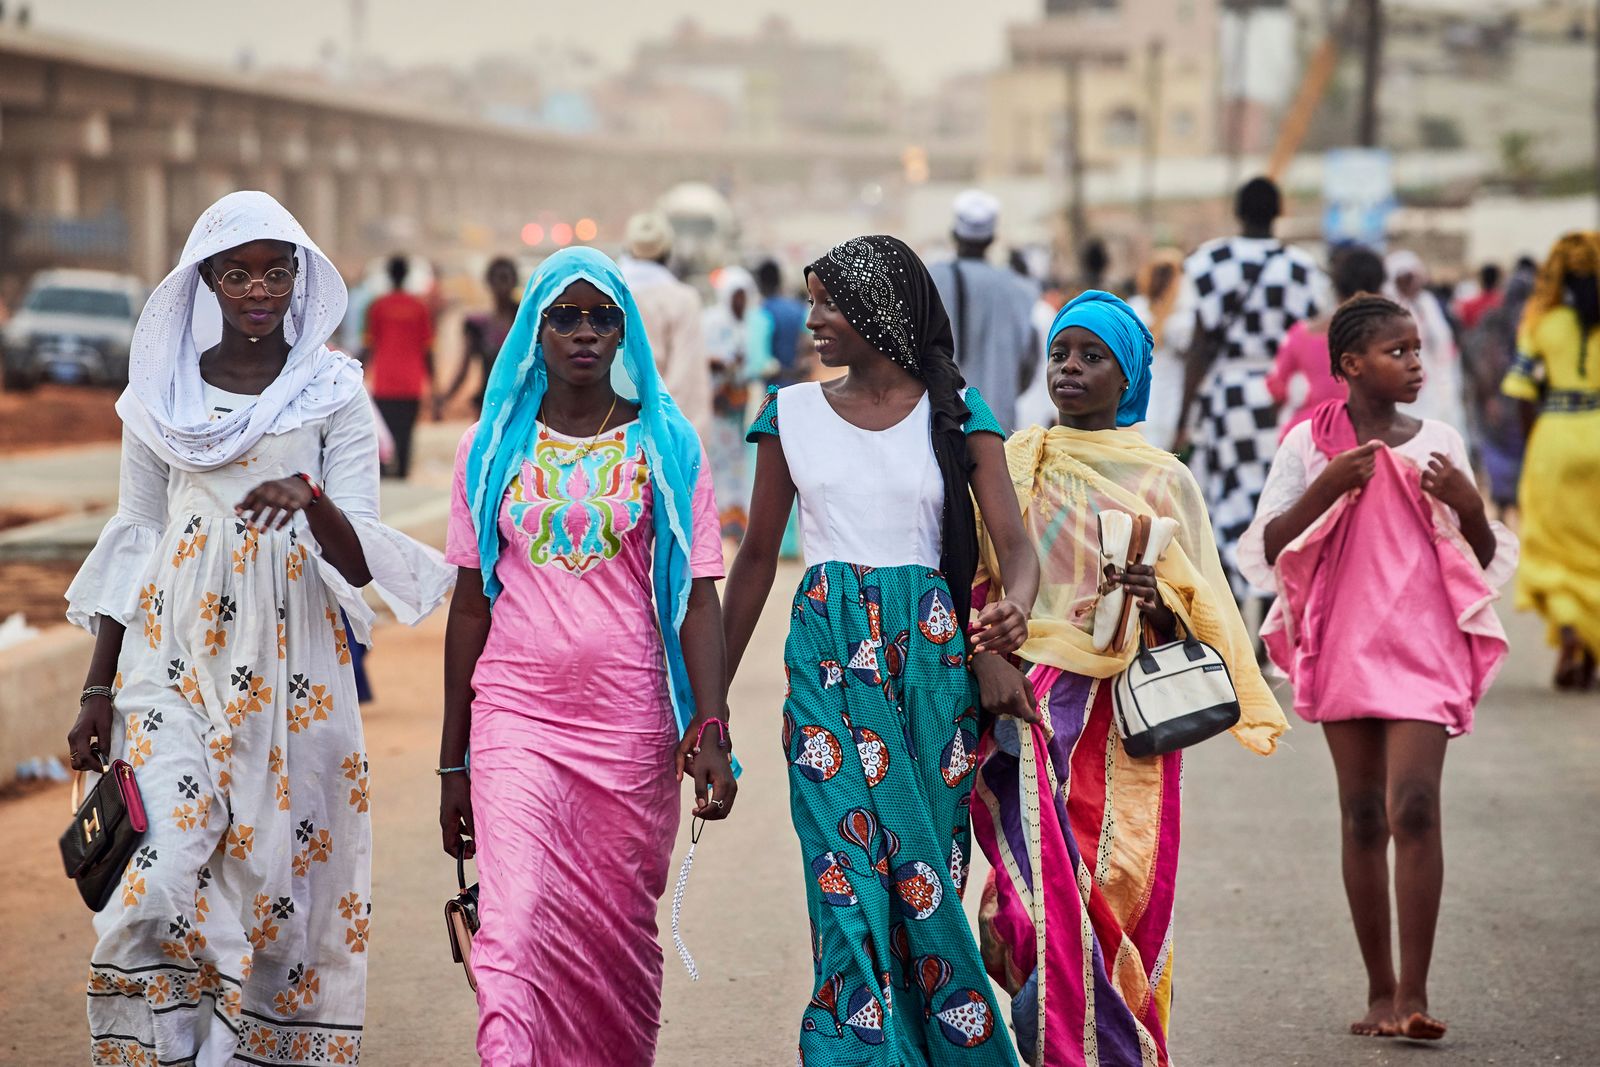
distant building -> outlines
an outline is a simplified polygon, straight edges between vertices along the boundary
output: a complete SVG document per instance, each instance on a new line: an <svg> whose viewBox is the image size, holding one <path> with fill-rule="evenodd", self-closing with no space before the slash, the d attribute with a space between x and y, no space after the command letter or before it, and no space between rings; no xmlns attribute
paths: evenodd
<svg viewBox="0 0 1600 1067"><path fill-rule="evenodd" d="M1069 68L1076 61L1081 94L1082 146L1086 164L1111 163L1138 156L1149 133L1163 156L1190 156L1210 153L1216 145L1218 0L1045 0L1045 18L1009 28L1009 64L992 78L987 161L997 175L1037 175L1059 173L1066 165Z"/></svg>
<svg viewBox="0 0 1600 1067"><path fill-rule="evenodd" d="M1269 147L1275 121L1299 80L1300 54L1295 42L1297 18L1286 0L1044 0L1044 18L1009 28L1009 64L991 80L988 159L996 175L1057 174L1067 163L1070 67L1078 63L1083 128L1081 142L1086 167L1112 166L1141 156L1150 140L1161 158L1189 158L1231 152L1256 153Z"/></svg>
<svg viewBox="0 0 1600 1067"><path fill-rule="evenodd" d="M771 140L792 134L880 134L888 131L896 109L895 81L872 48L814 42L798 37L786 19L771 16L752 37L710 33L691 20L682 21L668 39L642 44L627 77L643 84L687 87L721 97L731 109L735 133L751 139Z"/></svg>

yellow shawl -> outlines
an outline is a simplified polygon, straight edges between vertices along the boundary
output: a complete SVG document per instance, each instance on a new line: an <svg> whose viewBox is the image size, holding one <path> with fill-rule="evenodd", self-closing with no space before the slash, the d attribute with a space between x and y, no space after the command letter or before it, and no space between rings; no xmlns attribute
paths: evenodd
<svg viewBox="0 0 1600 1067"><path fill-rule="evenodd" d="M1231 731L1244 747L1269 755L1288 725L1256 662L1253 647L1224 575L1201 492L1187 468L1174 456L1151 445L1135 430L1080 431L1064 427L1032 427L1013 436L1006 445L1008 465L1028 531L1041 559L1041 586L1020 658L1090 677L1109 678L1126 669L1134 654L1132 647L1121 654L1095 651L1089 632L1101 577L1097 513L1106 508L1177 519L1179 533L1156 568L1162 598L1189 632L1217 649L1226 661L1241 704L1241 720ZM981 559L978 581L999 572L992 542L980 527Z"/></svg>

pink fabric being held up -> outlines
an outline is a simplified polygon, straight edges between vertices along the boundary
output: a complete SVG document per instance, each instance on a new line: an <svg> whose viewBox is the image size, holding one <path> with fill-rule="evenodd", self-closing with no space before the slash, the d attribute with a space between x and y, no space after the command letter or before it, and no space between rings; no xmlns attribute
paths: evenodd
<svg viewBox="0 0 1600 1067"><path fill-rule="evenodd" d="M1347 386L1332 374L1327 332L1313 333L1304 320L1291 326L1274 359L1274 365L1267 379L1267 386L1274 400L1281 404L1286 403L1290 394L1290 387L1295 378L1303 378L1309 390L1303 401L1282 419L1279 440L1283 439L1294 426L1310 418L1318 407L1331 400L1344 401L1347 397Z"/></svg>
<svg viewBox="0 0 1600 1067"><path fill-rule="evenodd" d="M1421 469L1386 446L1378 451L1375 474L1363 489L1348 493L1278 556L1275 569L1281 599L1262 633L1273 662L1288 672L1295 686L1295 711L1308 722L1341 721L1358 718L1406 719L1441 723L1453 737L1471 731L1474 709L1504 661L1508 642L1491 604L1496 596L1448 508L1420 488ZM1328 402L1313 412L1311 432L1317 450L1329 458L1357 447L1354 427L1342 402Z"/></svg>

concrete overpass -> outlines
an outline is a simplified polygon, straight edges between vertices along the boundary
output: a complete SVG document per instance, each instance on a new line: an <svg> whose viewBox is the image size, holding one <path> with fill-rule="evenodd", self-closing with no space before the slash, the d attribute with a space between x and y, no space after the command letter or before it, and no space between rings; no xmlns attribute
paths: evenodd
<svg viewBox="0 0 1600 1067"><path fill-rule="evenodd" d="M283 200L330 255L347 268L394 247L436 253L466 247L509 249L525 223L539 216L597 219L601 242L617 240L626 217L679 180L707 180L729 191L736 205L745 191L770 204L772 189L785 189L782 201L816 207L815 199L875 182L893 203L905 180L900 144L839 140L766 143L648 144L495 125L474 117L363 96L335 86L296 82L281 74L246 74L6 27L0 29L0 210L10 217L11 249L0 247L0 272L65 262L125 268L152 282L169 270L198 212L219 196L237 188L262 188ZM974 173L976 158L958 151L933 151L928 160L931 177L959 180Z"/></svg>

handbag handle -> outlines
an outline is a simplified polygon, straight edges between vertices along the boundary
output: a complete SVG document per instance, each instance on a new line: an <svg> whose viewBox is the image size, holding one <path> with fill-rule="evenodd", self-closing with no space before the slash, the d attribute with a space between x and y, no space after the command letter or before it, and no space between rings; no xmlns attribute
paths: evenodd
<svg viewBox="0 0 1600 1067"><path fill-rule="evenodd" d="M1174 614L1174 625L1181 637L1186 658L1193 663L1205 657L1204 646L1189 628ZM1135 656L1144 672L1148 674L1157 673L1159 666L1149 649L1148 638L1148 627L1141 625L1138 632L1139 641Z"/></svg>
<svg viewBox="0 0 1600 1067"><path fill-rule="evenodd" d="M88 772L82 768L74 772L69 800L70 806L69 810L75 814L82 805L84 776ZM104 774L110 771L110 765L106 761L98 745L91 744L91 753L101 765L100 773Z"/></svg>
<svg viewBox="0 0 1600 1067"><path fill-rule="evenodd" d="M464 869L464 856L465 848L459 849L456 858L456 862L459 888L462 892L466 892L467 886Z"/></svg>

